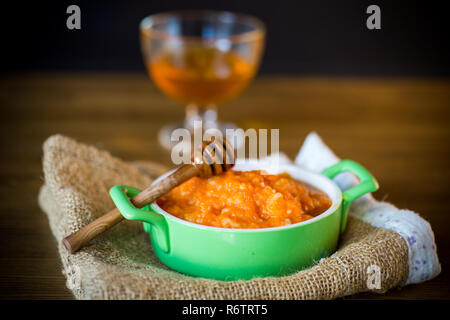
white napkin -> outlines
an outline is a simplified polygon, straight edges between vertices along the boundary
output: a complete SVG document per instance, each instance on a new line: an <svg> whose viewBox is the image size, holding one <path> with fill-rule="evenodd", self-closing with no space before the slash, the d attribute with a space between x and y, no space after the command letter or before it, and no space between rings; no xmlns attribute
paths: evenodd
<svg viewBox="0 0 450 320"><path fill-rule="evenodd" d="M389 229L394 231L401 235L406 241L409 251L409 274L406 284L419 283L435 277L440 273L441 269L436 250L434 235L429 223L412 211L400 209L386 202L376 201L369 193L352 203L349 214L362 220L374 226ZM295 160L295 164L305 169L315 172L320 172L330 166L338 162L339 158L327 147L319 136L313 132L308 135ZM344 173L337 176L334 180L339 186L343 190L358 184L358 179L352 174L348 173ZM287 161L285 156L280 154L279 159L283 162Z"/></svg>

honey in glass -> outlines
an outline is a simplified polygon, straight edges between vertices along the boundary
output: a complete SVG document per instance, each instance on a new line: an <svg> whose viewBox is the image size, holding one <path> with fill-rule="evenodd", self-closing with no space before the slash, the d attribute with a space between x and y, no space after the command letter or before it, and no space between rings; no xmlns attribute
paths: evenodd
<svg viewBox="0 0 450 320"><path fill-rule="evenodd" d="M171 51L162 52L156 57L147 62L149 73L158 87L170 97L184 103L195 104L201 106L213 105L219 104L234 98L247 86L253 77L256 70L256 66L248 63L241 58L234 52L230 51L224 52L216 48L200 47L198 48L187 48Z"/></svg>

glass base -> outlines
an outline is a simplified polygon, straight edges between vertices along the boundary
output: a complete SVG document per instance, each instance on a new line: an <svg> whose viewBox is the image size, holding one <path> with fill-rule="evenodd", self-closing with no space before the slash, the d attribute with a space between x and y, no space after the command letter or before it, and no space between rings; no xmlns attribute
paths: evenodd
<svg viewBox="0 0 450 320"><path fill-rule="evenodd" d="M185 122L179 122L173 123L167 125L160 129L158 136L158 140L161 146L167 150L171 150L174 146L180 143L180 141L171 141L171 136L173 131L180 128L185 128ZM226 138L226 129L239 129L239 127L232 123L226 123L218 121L216 123L219 129L222 133L224 138ZM245 137L243 139L240 135L235 137L235 149L239 149L243 145ZM193 139L193 135L191 141L186 141L186 143L192 143ZM190 148L190 146L185 146Z"/></svg>

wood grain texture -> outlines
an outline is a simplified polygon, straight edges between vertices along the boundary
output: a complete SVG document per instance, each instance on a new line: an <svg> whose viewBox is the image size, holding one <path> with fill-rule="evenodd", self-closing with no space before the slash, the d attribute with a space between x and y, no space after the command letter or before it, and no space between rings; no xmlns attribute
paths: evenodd
<svg viewBox="0 0 450 320"><path fill-rule="evenodd" d="M100 217L96 219L79 230L69 235L62 239L62 242L67 251L73 254L77 252L81 248L88 244L91 240L110 229L112 227L119 223L124 219L120 212L116 207Z"/></svg>
<svg viewBox="0 0 450 320"><path fill-rule="evenodd" d="M256 80L241 97L219 108L221 120L233 121L245 128L280 128L280 149L292 158L297 153L306 134L313 130L318 132L340 157L354 159L370 169L380 182L380 190L375 193L376 197L393 203L400 208L408 208L418 212L430 222L435 234L443 271L438 277L425 283L393 290L384 295L366 294L348 297L354 299L449 299L450 276L448 271L450 243L449 227L450 223L449 192L450 82L445 80L419 79L296 78L272 76ZM146 75L90 74L33 74L29 75L3 75L0 80L1 144L0 172L1 176L0 231L0 299L69 299L73 297L66 287L56 242L51 234L46 216L38 207L37 194L42 182L42 143L51 134L60 133L107 150L117 156L127 160L151 160L168 163L171 156L157 144L157 130L167 122L183 119L183 108L158 92Z"/></svg>

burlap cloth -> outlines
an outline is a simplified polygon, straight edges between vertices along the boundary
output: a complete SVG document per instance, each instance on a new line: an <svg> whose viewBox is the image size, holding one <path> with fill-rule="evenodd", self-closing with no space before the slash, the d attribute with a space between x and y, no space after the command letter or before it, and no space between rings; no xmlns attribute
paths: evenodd
<svg viewBox="0 0 450 320"><path fill-rule="evenodd" d="M153 178L163 173L168 168L149 162L127 163L93 147L82 144L59 134L49 138L44 144L43 166L45 181L39 195L40 206L48 217L51 229L56 239L69 288L78 299L330 299L368 291L368 266L379 265L381 272L381 287L375 291L381 293L405 283L408 276L408 247L404 239L394 231L374 227L356 218L349 217L348 224L337 251L332 257L322 259L315 266L288 276L280 277L257 278L252 280L226 282L187 276L171 270L161 263L154 254L148 236L138 222L124 221L93 241L91 245L72 255L68 253L61 243L62 238L77 230L114 207L107 191L114 185L123 184L143 188L149 185Z"/></svg>

